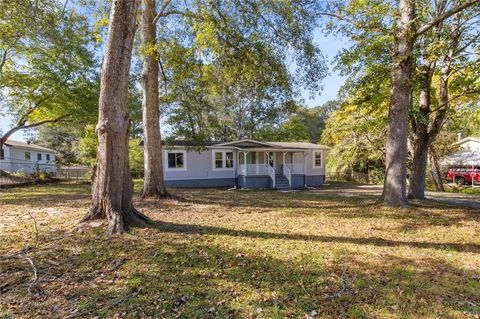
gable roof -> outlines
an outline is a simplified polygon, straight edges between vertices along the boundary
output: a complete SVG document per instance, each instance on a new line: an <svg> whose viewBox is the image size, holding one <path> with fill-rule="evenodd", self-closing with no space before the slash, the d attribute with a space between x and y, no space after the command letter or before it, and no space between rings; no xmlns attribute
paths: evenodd
<svg viewBox="0 0 480 319"><path fill-rule="evenodd" d="M232 141L228 142L212 141L195 142L182 140L162 141L162 145L171 146L197 146L210 148L223 147L232 147L240 149L303 149L301 150L310 149L328 149L328 147L323 145L306 142L269 142L258 141L250 139L244 139L240 140ZM143 146L143 142L144 141L140 142L140 146Z"/></svg>
<svg viewBox="0 0 480 319"><path fill-rule="evenodd" d="M283 149L327 149L329 148L323 145L306 142L261 142L249 139L245 139L243 140L235 141L224 143L219 144L216 146L230 146L240 148L262 148Z"/></svg>
<svg viewBox="0 0 480 319"><path fill-rule="evenodd" d="M19 148L28 149L39 151L54 153L56 153L56 151L52 149L47 148L37 145L25 142L16 141L14 140L8 139L4 144L11 147L15 147Z"/></svg>
<svg viewBox="0 0 480 319"><path fill-rule="evenodd" d="M328 149L328 147L324 145L317 144L306 142L267 142L270 144L284 148L292 148L311 149Z"/></svg>
<svg viewBox="0 0 480 319"><path fill-rule="evenodd" d="M480 143L480 137L469 136L469 137L464 138L458 141L456 144L462 144L469 141L472 141Z"/></svg>
<svg viewBox="0 0 480 319"><path fill-rule="evenodd" d="M215 146L230 146L246 148L261 147L270 147L274 146L270 143L266 142L261 142L249 139L244 139L240 140L223 143L218 144Z"/></svg>

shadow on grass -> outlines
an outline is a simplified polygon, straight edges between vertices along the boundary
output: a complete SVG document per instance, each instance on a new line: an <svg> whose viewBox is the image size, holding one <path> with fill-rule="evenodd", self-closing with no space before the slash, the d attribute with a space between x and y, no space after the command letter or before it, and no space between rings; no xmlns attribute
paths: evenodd
<svg viewBox="0 0 480 319"><path fill-rule="evenodd" d="M243 237L254 238L287 240L304 241L310 241L324 243L332 243L366 245L371 245L385 247L398 247L402 246L416 248L447 250L462 252L480 253L480 245L476 244L442 243L411 241L398 241L385 239L377 237L372 237L364 238L358 237L326 236L295 234L276 233L244 230L236 230L220 227L185 224L179 224L160 221L156 221L154 225L156 229L166 232L189 234L212 235L223 235L235 237Z"/></svg>
<svg viewBox="0 0 480 319"><path fill-rule="evenodd" d="M40 282L45 296L37 296L19 291L9 291L4 302L14 305L20 301L22 306L13 307L16 315L20 310L28 317L48 313L53 318L62 317L76 311L84 318L95 317L110 318L116 315L132 318L145 316L171 318L301 318L315 310L321 317L334 318L405 317L430 318L441 317L448 312L477 311L467 302L479 297L475 291L480 284L474 279L477 273L456 268L440 260L425 259L418 262L389 255L382 259L362 260L361 256L345 253L333 262L324 261L321 250L317 255L291 260L271 257L259 251L232 249L205 241L202 236L187 236L193 234L232 232L230 230L208 229L194 229L189 225L158 224L161 232L137 231L136 236L107 238L92 232L59 243L56 250L37 253L35 257L42 281L52 273L56 280ZM258 233L254 238L277 238ZM117 267L115 262L124 257L125 262ZM77 244L72 254L71 243ZM54 260L57 266L53 266L49 260Z"/></svg>

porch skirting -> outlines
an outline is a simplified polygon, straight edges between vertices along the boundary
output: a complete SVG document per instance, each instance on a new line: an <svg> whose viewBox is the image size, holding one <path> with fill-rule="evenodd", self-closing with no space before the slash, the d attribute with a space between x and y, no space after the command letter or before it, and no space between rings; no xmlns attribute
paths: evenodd
<svg viewBox="0 0 480 319"><path fill-rule="evenodd" d="M166 180L165 183L167 187L174 188L198 188L221 187L234 187L236 182L236 187L252 189L269 189L273 188L272 181L268 175L263 175L247 176L241 175L236 178L221 178L199 179ZM325 182L325 175L291 175L291 188L296 189L303 188L306 182L307 186L311 186L313 187L323 185Z"/></svg>
<svg viewBox="0 0 480 319"><path fill-rule="evenodd" d="M248 176L240 175L237 179L237 186L241 188L256 189L266 189L273 188L272 182L269 176L267 175Z"/></svg>
<svg viewBox="0 0 480 319"><path fill-rule="evenodd" d="M315 187L316 186L320 186L324 184L325 184L325 175L307 175L306 178L306 182L307 186Z"/></svg>
<svg viewBox="0 0 480 319"><path fill-rule="evenodd" d="M193 179L171 180L166 180L165 183L167 187L176 188L198 188L221 187L234 187L235 178L212 178L210 179Z"/></svg>

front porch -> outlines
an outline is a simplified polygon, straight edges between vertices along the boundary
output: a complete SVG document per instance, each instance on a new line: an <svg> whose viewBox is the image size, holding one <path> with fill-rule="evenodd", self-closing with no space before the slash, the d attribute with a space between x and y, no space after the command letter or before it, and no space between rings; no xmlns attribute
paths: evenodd
<svg viewBox="0 0 480 319"><path fill-rule="evenodd" d="M239 150L237 153L237 173L238 186L246 188L273 188L280 189L301 188L305 186L306 164L306 157L308 153L304 151L294 150L270 150L266 151L256 150Z"/></svg>

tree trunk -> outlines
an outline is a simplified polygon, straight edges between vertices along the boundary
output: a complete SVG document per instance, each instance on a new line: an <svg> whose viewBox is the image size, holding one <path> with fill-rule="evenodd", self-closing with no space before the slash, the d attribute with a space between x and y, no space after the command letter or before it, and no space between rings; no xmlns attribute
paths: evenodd
<svg viewBox="0 0 480 319"><path fill-rule="evenodd" d="M442 178L442 176L440 168L438 161L438 157L436 153L436 151L433 145L431 145L429 149L430 169L433 180L437 191L441 191L444 192L445 190Z"/></svg>
<svg viewBox="0 0 480 319"><path fill-rule="evenodd" d="M408 194L408 198L413 199L425 199L425 181L427 164L428 154L428 139L422 138L414 142L413 147L414 148L413 153L412 168L410 173Z"/></svg>
<svg viewBox="0 0 480 319"><path fill-rule="evenodd" d="M99 144L97 152L97 168L93 177L92 192L92 205L90 210L83 220L105 218L108 223L108 234L121 233L127 230L129 226L135 226L142 227L147 226L150 221L147 217L135 210L132 204L133 185L129 170L128 151L128 139L130 124L127 107L128 79L131 62L133 42L136 28L136 16L139 5L139 0L113 1L111 12L107 45L101 75L101 85L99 101L99 117L96 129L98 136Z"/></svg>
<svg viewBox="0 0 480 319"><path fill-rule="evenodd" d="M389 110L389 116L388 131L386 147L386 170L383 191L382 195L379 201L388 205L398 205L407 206L406 189L406 165L407 143L408 110L411 103L412 80L411 82L412 70L412 59L414 39L414 5L412 0L399 0L398 8L398 16L396 20L395 41L394 46L390 105Z"/></svg>
<svg viewBox="0 0 480 319"><path fill-rule="evenodd" d="M412 167L410 173L408 194L408 198L413 199L425 199L425 180L429 147L430 141L428 129L429 125L429 117L431 109L431 84L433 75L435 68L435 63L431 62L421 67L421 87L419 101L419 110L418 114L414 114L412 123L413 137Z"/></svg>
<svg viewBox="0 0 480 319"><path fill-rule="evenodd" d="M142 15L141 34L142 45L145 50L141 79L141 83L143 91L143 97L142 104L144 131L144 177L143 196L150 196L163 197L168 195L164 180L161 140L160 123L159 96L159 68L157 51L154 46L157 44L156 35L156 26L153 22L156 15L155 4L155 0L144 0L144 6Z"/></svg>

